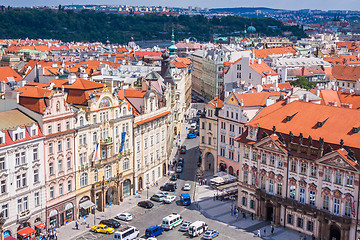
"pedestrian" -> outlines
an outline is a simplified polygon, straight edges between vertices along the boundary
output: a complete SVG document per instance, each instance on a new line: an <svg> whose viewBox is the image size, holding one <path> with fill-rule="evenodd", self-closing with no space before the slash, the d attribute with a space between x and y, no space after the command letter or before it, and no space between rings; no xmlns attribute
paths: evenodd
<svg viewBox="0 0 360 240"><path fill-rule="evenodd" d="M271 234L275 233L274 232L274 227L275 226L271 225Z"/></svg>
<svg viewBox="0 0 360 240"><path fill-rule="evenodd" d="M231 204L230 209L230 213L232 217L233 214L233 206Z"/></svg>
<svg viewBox="0 0 360 240"><path fill-rule="evenodd" d="M265 227L263 231L264 233L264 238L266 235L266 229Z"/></svg>
<svg viewBox="0 0 360 240"><path fill-rule="evenodd" d="M238 222L239 215L240 214L236 213L236 219Z"/></svg>
<svg viewBox="0 0 360 240"><path fill-rule="evenodd" d="M315 240L315 237L313 233L312 236L312 240Z"/></svg>
<svg viewBox="0 0 360 240"><path fill-rule="evenodd" d="M251 220L253 220L254 215L255 214L251 213Z"/></svg>
<svg viewBox="0 0 360 240"><path fill-rule="evenodd" d="M257 237L261 237L261 230L259 228L257 232Z"/></svg>
<svg viewBox="0 0 360 240"><path fill-rule="evenodd" d="M78 221L75 222L76 230L79 230L79 225Z"/></svg>
<svg viewBox="0 0 360 240"><path fill-rule="evenodd" d="M246 219L246 212L244 210L243 214L243 218Z"/></svg>

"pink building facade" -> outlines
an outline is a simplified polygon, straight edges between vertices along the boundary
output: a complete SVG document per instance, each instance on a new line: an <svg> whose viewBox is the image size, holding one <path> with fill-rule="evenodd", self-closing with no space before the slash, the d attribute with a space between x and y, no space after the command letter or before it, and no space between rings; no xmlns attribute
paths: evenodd
<svg viewBox="0 0 360 240"><path fill-rule="evenodd" d="M74 140L75 133L74 128L74 122L75 116L73 111L67 102L64 92L60 91L52 91L48 99L47 107L43 114L43 130L45 137L44 143L45 163L45 176L47 201L46 202L47 207L46 212L48 228L55 227L59 227L74 220L76 203L75 178L75 170L74 153L75 149Z"/></svg>

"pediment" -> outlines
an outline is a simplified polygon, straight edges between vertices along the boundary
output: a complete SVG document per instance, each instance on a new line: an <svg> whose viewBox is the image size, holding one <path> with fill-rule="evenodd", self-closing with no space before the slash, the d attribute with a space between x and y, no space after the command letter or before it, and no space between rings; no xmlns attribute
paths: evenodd
<svg viewBox="0 0 360 240"><path fill-rule="evenodd" d="M358 165L356 164L351 160L349 160L345 158L341 155L337 153L331 153L333 154L326 155L318 160L319 163L322 164L345 169L355 171L353 170L358 170Z"/></svg>
<svg viewBox="0 0 360 240"><path fill-rule="evenodd" d="M257 143L253 145L260 148L262 148L278 152L286 153L286 152L283 146L282 146L276 141L269 136L270 137L266 137Z"/></svg>

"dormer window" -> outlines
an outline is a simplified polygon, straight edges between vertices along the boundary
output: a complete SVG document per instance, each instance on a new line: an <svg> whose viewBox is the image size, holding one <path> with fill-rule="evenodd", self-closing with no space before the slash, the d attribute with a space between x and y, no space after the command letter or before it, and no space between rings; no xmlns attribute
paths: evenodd
<svg viewBox="0 0 360 240"><path fill-rule="evenodd" d="M4 144L5 142L4 138L2 137L0 137L0 144Z"/></svg>
<svg viewBox="0 0 360 240"><path fill-rule="evenodd" d="M84 119L82 115L79 120L80 127L81 126L85 125L84 124ZM105 119L104 118L104 120L105 120Z"/></svg>
<svg viewBox="0 0 360 240"><path fill-rule="evenodd" d="M52 128L49 124L48 129L48 134L52 134Z"/></svg>
<svg viewBox="0 0 360 240"><path fill-rule="evenodd" d="M37 134L37 131L36 130L38 129L34 128L36 129L32 129L31 135L34 136L38 135Z"/></svg>

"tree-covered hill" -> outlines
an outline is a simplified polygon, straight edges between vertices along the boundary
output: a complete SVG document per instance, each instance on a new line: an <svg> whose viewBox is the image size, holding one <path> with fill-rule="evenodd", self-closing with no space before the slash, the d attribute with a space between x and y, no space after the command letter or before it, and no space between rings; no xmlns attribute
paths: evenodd
<svg viewBox="0 0 360 240"><path fill-rule="evenodd" d="M253 25L259 33L269 36L280 36L283 31L291 31L295 37L304 37L305 33L297 27L284 26L281 22L271 18L251 19L231 16L209 19L200 15L194 16L180 15L182 16L148 15L136 15L132 16L111 14L86 10L76 13L72 11L61 11L26 9L11 9L10 11L0 12L0 38L28 38L32 39L45 38L59 39L65 41L106 41L107 36L111 42L124 43L128 41L132 35L137 40L170 39L171 29L174 28L177 40L189 37L194 37L201 41L209 41L214 34L223 35L235 35L244 30L246 26ZM277 26L270 28L267 26Z"/></svg>

